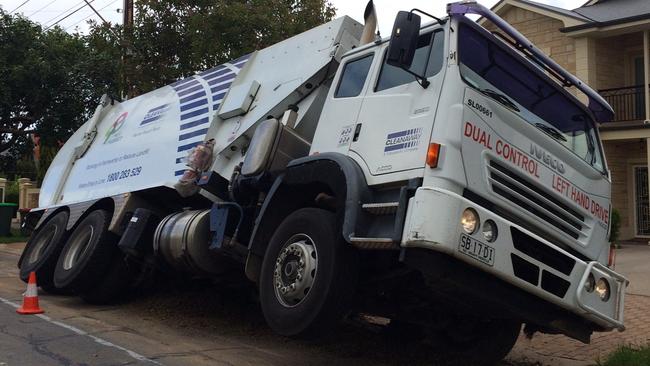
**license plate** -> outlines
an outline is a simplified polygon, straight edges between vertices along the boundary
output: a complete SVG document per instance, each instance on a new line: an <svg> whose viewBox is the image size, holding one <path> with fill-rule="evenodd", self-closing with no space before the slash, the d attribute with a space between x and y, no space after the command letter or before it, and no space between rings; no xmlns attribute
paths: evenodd
<svg viewBox="0 0 650 366"><path fill-rule="evenodd" d="M494 248L486 244L480 242L465 234L461 234L459 246L459 251L464 254L468 256L486 264L490 266L494 266L494 260L495 252Z"/></svg>

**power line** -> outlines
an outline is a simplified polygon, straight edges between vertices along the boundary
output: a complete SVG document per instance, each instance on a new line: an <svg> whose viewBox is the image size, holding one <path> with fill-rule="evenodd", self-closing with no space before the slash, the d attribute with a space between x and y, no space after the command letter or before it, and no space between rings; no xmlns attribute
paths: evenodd
<svg viewBox="0 0 650 366"><path fill-rule="evenodd" d="M108 23L96 9L92 6L88 0L84 0L85 2L100 19L106 24L108 24Z"/></svg>
<svg viewBox="0 0 650 366"><path fill-rule="evenodd" d="M44 29L45 30L47 30L53 27L61 22L71 16L77 12L81 10L89 4L85 4L70 13L57 21ZM94 1L95 0L91 0L90 2Z"/></svg>
<svg viewBox="0 0 650 366"><path fill-rule="evenodd" d="M31 0L26 0L13 10L10 13L10 14L13 13L29 2Z"/></svg>
<svg viewBox="0 0 650 366"><path fill-rule="evenodd" d="M82 0L71 7L58 14L52 18L42 23L44 25L46 25L51 22L55 20L64 14L72 10L78 6L85 3ZM57 0L53 0L55 1Z"/></svg>
<svg viewBox="0 0 650 366"><path fill-rule="evenodd" d="M94 15L95 14L91 14L73 24L65 28L65 30L67 30L86 20ZM113 0L112 2L106 5L98 10L100 12L120 0Z"/></svg>
<svg viewBox="0 0 650 366"><path fill-rule="evenodd" d="M44 6L35 11L36 12L31 13L28 17L30 18L34 15L38 13L44 9L48 7L52 4L58 0L52 0Z"/></svg>

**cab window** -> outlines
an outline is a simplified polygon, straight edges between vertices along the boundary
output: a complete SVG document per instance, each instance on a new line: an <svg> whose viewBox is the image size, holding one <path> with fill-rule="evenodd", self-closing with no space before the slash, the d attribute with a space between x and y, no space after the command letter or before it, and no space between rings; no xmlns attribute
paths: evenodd
<svg viewBox="0 0 650 366"><path fill-rule="evenodd" d="M444 34L441 30L421 35L418 39L418 43L413 62L409 70L419 75L423 75L427 77L433 76L441 70L444 58L443 56L444 48ZM386 61L387 52L386 51L380 75L376 86L375 91L380 91L388 89L415 81L414 76L405 71L400 68L387 64Z"/></svg>
<svg viewBox="0 0 650 366"><path fill-rule="evenodd" d="M371 54L366 56L349 62L345 65L335 94L335 98L354 97L360 95L371 66L374 54Z"/></svg>

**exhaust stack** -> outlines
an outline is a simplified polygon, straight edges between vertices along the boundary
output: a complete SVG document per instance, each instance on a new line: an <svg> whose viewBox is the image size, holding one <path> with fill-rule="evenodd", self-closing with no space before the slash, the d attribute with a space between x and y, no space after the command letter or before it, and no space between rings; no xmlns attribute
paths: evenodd
<svg viewBox="0 0 650 366"><path fill-rule="evenodd" d="M377 27L378 25L376 12L373 0L370 0L367 5L364 12L364 27L361 38L360 42L360 46L370 43L375 41Z"/></svg>

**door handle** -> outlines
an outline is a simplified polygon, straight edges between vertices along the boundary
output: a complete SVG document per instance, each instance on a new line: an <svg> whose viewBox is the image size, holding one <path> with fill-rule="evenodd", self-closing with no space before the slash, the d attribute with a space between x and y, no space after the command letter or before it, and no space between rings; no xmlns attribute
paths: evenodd
<svg viewBox="0 0 650 366"><path fill-rule="evenodd" d="M360 133L362 125L361 123L358 123L355 128L355 130L353 138L353 142L356 142L358 140Z"/></svg>

